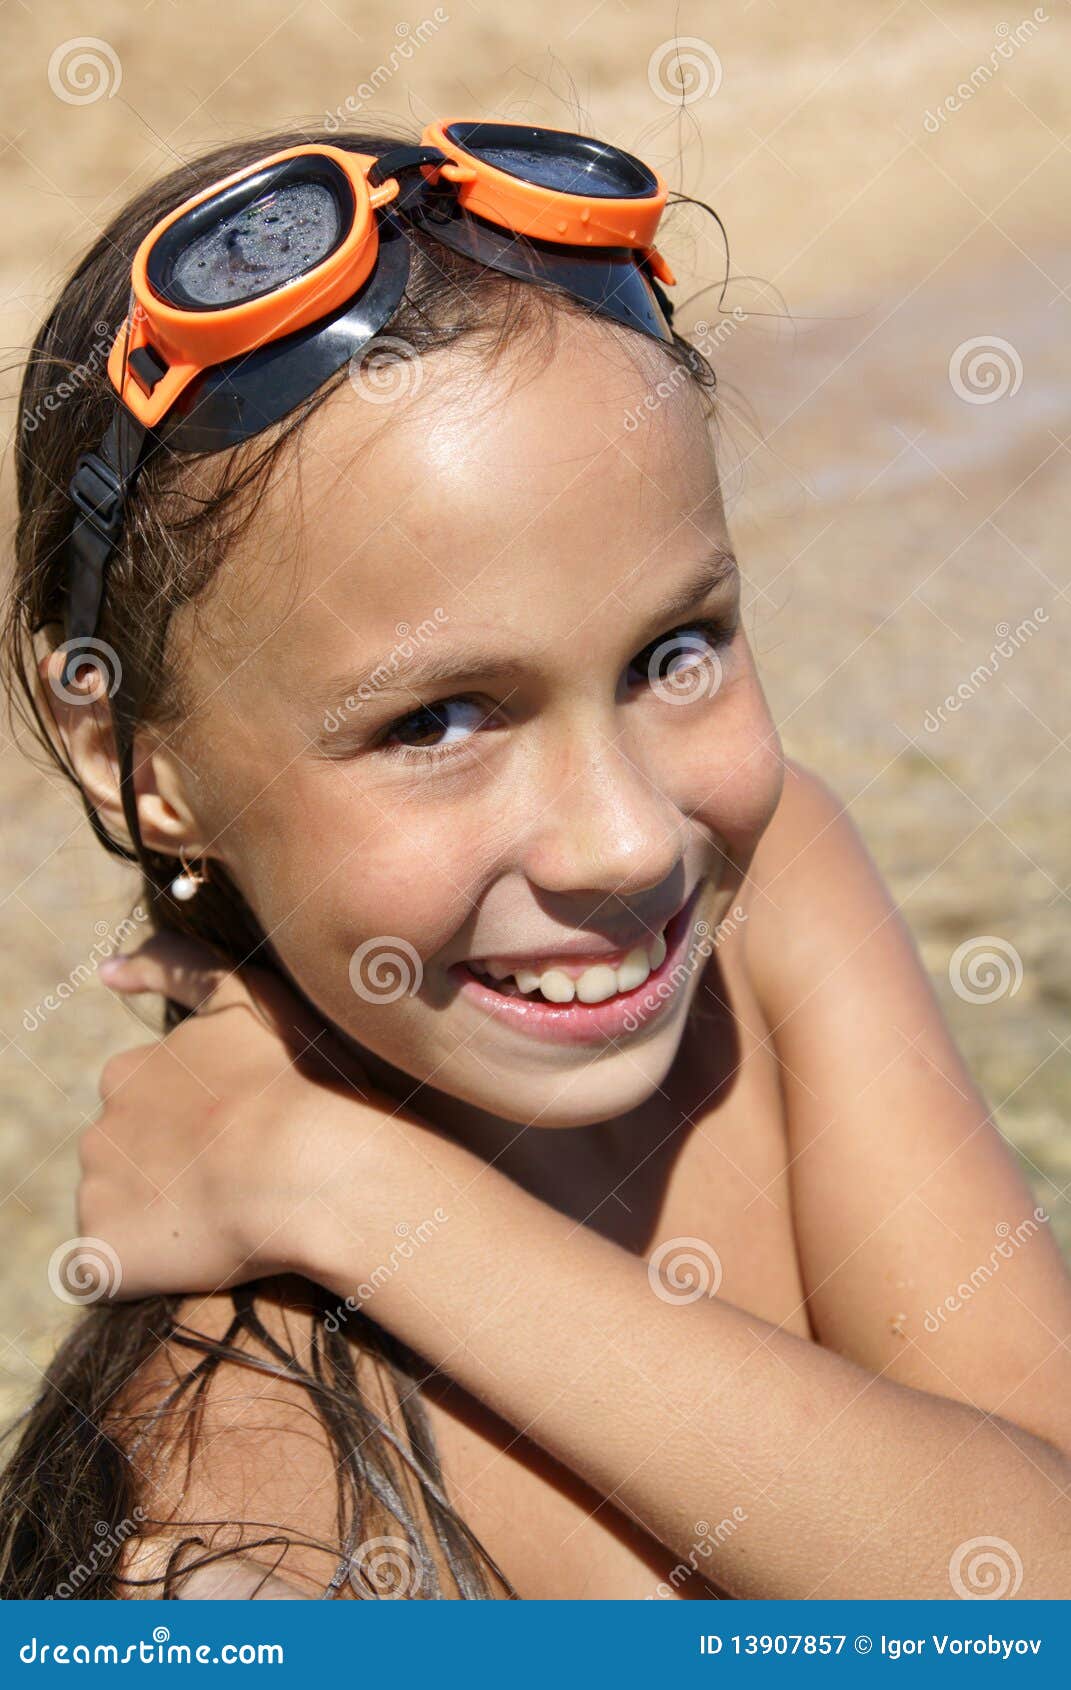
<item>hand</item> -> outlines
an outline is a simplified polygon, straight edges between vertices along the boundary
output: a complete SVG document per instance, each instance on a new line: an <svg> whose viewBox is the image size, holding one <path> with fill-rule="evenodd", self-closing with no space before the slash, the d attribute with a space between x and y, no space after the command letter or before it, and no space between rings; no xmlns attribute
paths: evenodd
<svg viewBox="0 0 1071 1690"><path fill-rule="evenodd" d="M317 1225L316 1191L390 1119L393 1105L372 1095L365 1075L347 1049L296 995L269 972L251 967L228 973L206 947L177 936L160 934L128 957L113 959L100 970L108 985L123 993L157 992L197 1011L163 1039L114 1055L101 1074L102 1115L82 1133L77 1208L80 1234L106 1241L117 1253L121 1278L105 1292L119 1300L165 1292L209 1292L273 1273L304 1270L303 1238Z"/></svg>

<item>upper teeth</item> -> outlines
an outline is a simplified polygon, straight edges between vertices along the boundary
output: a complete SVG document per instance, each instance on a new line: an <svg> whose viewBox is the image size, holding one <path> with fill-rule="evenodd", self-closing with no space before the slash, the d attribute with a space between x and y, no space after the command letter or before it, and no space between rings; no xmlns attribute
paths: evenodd
<svg viewBox="0 0 1071 1690"><path fill-rule="evenodd" d="M575 978L562 967L551 967L542 972L524 967L512 970L490 957L481 965L474 965L497 981L513 977L521 993L530 993L538 989L548 1001L564 1004L575 1000L591 1004L603 1001L618 993L635 989L645 981L651 971L660 966L666 955L666 943L660 933L647 943L634 947L617 966L601 963L587 967Z"/></svg>

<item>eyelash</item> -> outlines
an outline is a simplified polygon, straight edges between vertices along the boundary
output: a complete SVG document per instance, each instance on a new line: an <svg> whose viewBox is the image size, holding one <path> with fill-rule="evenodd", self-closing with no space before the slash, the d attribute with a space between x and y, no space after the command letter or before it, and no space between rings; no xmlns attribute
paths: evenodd
<svg viewBox="0 0 1071 1690"><path fill-rule="evenodd" d="M471 694L456 694L432 702L394 720L386 729L377 747L387 756L400 763L418 763L426 769L463 753L463 746L435 746L422 748L390 744L388 736L424 711L433 711L447 704L466 703L479 704L480 700ZM737 631L737 621L712 618L699 618L674 628L648 643L631 662L630 667L637 667L645 654L669 643L675 636L698 631L707 637L714 649L721 649L731 643Z"/></svg>

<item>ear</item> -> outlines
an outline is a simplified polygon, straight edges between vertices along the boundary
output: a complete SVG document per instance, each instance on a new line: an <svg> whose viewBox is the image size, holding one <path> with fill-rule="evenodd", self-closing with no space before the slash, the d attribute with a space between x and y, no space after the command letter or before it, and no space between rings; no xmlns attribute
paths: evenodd
<svg viewBox="0 0 1071 1690"><path fill-rule="evenodd" d="M56 648L40 659L38 669L46 704L58 735L92 807L109 833L127 846L133 846L122 805L119 761L108 702L109 678L107 669L90 655L72 678L63 679L65 652ZM180 848L192 857L209 854L188 795L180 759L168 747L166 739L148 727L135 731L133 782L142 843L156 852L177 856Z"/></svg>

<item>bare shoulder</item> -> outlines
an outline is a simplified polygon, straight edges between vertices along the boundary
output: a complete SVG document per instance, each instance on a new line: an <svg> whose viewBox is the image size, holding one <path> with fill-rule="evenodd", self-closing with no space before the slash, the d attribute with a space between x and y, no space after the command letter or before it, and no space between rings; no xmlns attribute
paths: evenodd
<svg viewBox="0 0 1071 1690"><path fill-rule="evenodd" d="M179 1309L176 1334L164 1340L132 1380L116 1408L118 1435L134 1467L142 1514L137 1533L125 1542L120 1572L119 1594L129 1597L159 1597L166 1568L183 1575L169 1593L186 1597L321 1598L333 1588L341 1598L357 1594L345 1573L345 1556L339 1534L339 1483L369 1477L355 1469L375 1464L370 1452L347 1475L343 1454L328 1431L323 1403L342 1381L332 1377L333 1363L316 1328L324 1320L306 1282L296 1278L272 1281L242 1322L230 1293L185 1298ZM374 1415L390 1418L391 1408L380 1373L372 1365L363 1370L360 1395L354 1382L350 1420L355 1442L370 1432ZM240 1359L211 1358L214 1344L234 1349Z"/></svg>
<svg viewBox="0 0 1071 1690"><path fill-rule="evenodd" d="M1052 1340L1071 1323L1071 1281L1047 1220L952 1037L938 994L898 907L841 800L812 772L790 764L781 803L753 858L745 941L748 968L779 1065L791 1165L794 1226L809 1316L819 1341L891 1380L971 1402L1066 1448L1071 1361L1067 1346Z"/></svg>
<svg viewBox="0 0 1071 1690"><path fill-rule="evenodd" d="M876 936L885 954L895 953L899 967L918 967L914 944L890 893L842 798L814 771L788 759L779 804L755 852L748 880L747 955L755 990L778 1019L791 1009L790 993L818 973L828 979L837 954L843 959Z"/></svg>

